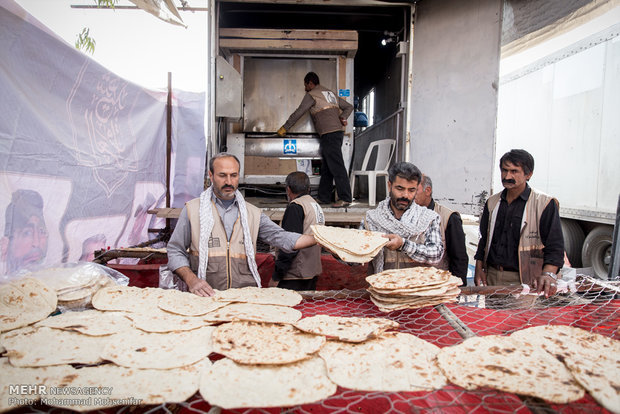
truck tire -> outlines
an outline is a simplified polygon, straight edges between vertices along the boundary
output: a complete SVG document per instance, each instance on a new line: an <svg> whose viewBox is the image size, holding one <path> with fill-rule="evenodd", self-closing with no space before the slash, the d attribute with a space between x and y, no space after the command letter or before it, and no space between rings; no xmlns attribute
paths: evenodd
<svg viewBox="0 0 620 414"><path fill-rule="evenodd" d="M570 219L561 218L561 225L563 234L564 246L569 261L572 268L582 268L582 263L581 256L585 237L584 233L577 221Z"/></svg>
<svg viewBox="0 0 620 414"><path fill-rule="evenodd" d="M607 279L608 275L611 256L612 239L613 229L611 226L599 226L593 229L588 234L585 240L582 251L582 262L584 267L593 267L596 276L602 279Z"/></svg>

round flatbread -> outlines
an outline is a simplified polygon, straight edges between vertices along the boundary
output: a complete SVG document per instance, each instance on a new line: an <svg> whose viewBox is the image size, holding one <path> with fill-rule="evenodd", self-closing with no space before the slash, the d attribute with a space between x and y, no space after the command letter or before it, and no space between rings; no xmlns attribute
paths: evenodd
<svg viewBox="0 0 620 414"><path fill-rule="evenodd" d="M247 321L292 324L299 320L303 316L299 310L286 306L266 305L247 303L231 303L217 310L204 315L204 320L215 323L216 322Z"/></svg>
<svg viewBox="0 0 620 414"><path fill-rule="evenodd" d="M290 364L280 365L248 365L238 364L227 358L217 361L203 373L200 384L200 392L203 398L212 405L227 409L250 407L285 407L313 403L324 399L335 393L337 388L335 384L327 377L324 363L320 358L315 357Z"/></svg>
<svg viewBox="0 0 620 414"><path fill-rule="evenodd" d="M165 296L166 290L158 288L142 288L126 286L111 286L99 290L92 298L92 303L93 307L100 310L111 311L109 310L142 313L149 313L150 311L159 309L158 306L159 300Z"/></svg>
<svg viewBox="0 0 620 414"><path fill-rule="evenodd" d="M232 322L216 327L213 334L213 351L222 354L238 363L247 364L284 364L306 359L319 350L325 342L325 337L306 333L301 331L290 325L273 324L250 322Z"/></svg>
<svg viewBox="0 0 620 414"><path fill-rule="evenodd" d="M598 402L604 407L613 412L620 412L620 341L575 327L560 325L549 325L528 328L514 333L510 336L541 347L564 363L574 377L591 395Z"/></svg>
<svg viewBox="0 0 620 414"><path fill-rule="evenodd" d="M189 292L184 292L172 289L164 290L164 293L158 302L159 308L171 313L188 316L199 316L215 310L226 305L226 303L215 301L213 297L202 297Z"/></svg>
<svg viewBox="0 0 620 414"><path fill-rule="evenodd" d="M199 317L179 315L162 310L157 311L149 314L135 313L128 313L126 317L132 321L134 327L146 332L162 333L169 332L187 331L210 325L203 318Z"/></svg>
<svg viewBox="0 0 620 414"><path fill-rule="evenodd" d="M376 337L388 329L396 329L399 325L397 322L383 318L340 317L325 315L317 315L311 317L303 318L294 324L297 328L303 331L319 335L324 335L332 339L349 342L362 342L370 338Z"/></svg>
<svg viewBox="0 0 620 414"><path fill-rule="evenodd" d="M8 283L0 286L0 333L29 325L45 318L57 308L57 297L55 292L44 283L37 279L31 278L25 278Z"/></svg>
<svg viewBox="0 0 620 414"><path fill-rule="evenodd" d="M185 401L197 392L202 371L212 365L208 359L204 359L197 363L182 367L164 370L127 368L111 364L106 364L93 367L84 367L80 369L69 367L71 371L52 377L45 378L44 384L48 387L67 388L82 390L87 389L96 389L101 390L101 394L92 395L76 394L62 398L51 398L41 401L49 405L81 412L116 406L127 406L170 403L179 403Z"/></svg>
<svg viewBox="0 0 620 414"><path fill-rule="evenodd" d="M137 330L124 332L122 338L109 341L101 353L101 357L118 365L133 368L143 368L164 369L175 368L193 364L207 357L212 351L211 336L214 328L208 326L188 331L169 333L150 333Z"/></svg>
<svg viewBox="0 0 620 414"><path fill-rule="evenodd" d="M69 312L49 317L35 324L36 328L43 326L53 328L79 332L91 336L101 336L114 334L127 329L131 329L131 323L121 312L104 312L96 310L84 310L86 311Z"/></svg>
<svg viewBox="0 0 620 414"><path fill-rule="evenodd" d="M116 334L103 336L91 336L68 330L50 328L45 327L27 327L4 334L1 340L3 345L7 350L7 355L12 365L23 367L36 367L79 363L84 364L94 364L102 361L100 355L106 343L114 338Z"/></svg>
<svg viewBox="0 0 620 414"><path fill-rule="evenodd" d="M324 359L326 364L329 378L338 385L355 390L392 392L409 391L428 391L442 388L446 383L446 379L436 364L436 356L439 351L438 347L428 342L409 334L401 333L386 333L380 337L358 344L329 341L319 352L320 357Z"/></svg>
<svg viewBox="0 0 620 414"><path fill-rule="evenodd" d="M300 303L303 299L301 295L295 291L291 290L274 287L266 288L250 287L228 289L221 291L217 291L213 298L218 301L223 302L233 302L248 303L263 304L293 307Z"/></svg>
<svg viewBox="0 0 620 414"><path fill-rule="evenodd" d="M551 355L538 346L509 337L494 335L468 338L459 345L442 348L438 355L439 366L450 382L470 390L482 387L491 387L502 391L541 398L550 402L564 404L580 399L584 396L584 389L578 384L565 366ZM463 362L463 355L467 355L468 363Z"/></svg>
<svg viewBox="0 0 620 414"><path fill-rule="evenodd" d="M412 267L414 268L396 269L389 270L373 275L367 277L366 280L373 288L378 289L390 290L397 289L410 289L419 286L430 286L444 283L450 280L451 275L449 271L439 269L432 267Z"/></svg>
<svg viewBox="0 0 620 414"><path fill-rule="evenodd" d="M312 225L311 228L316 237L324 242L331 251L343 250L349 253L361 256L379 253L379 249L389 242L389 239L383 236L383 233L366 230L319 225Z"/></svg>

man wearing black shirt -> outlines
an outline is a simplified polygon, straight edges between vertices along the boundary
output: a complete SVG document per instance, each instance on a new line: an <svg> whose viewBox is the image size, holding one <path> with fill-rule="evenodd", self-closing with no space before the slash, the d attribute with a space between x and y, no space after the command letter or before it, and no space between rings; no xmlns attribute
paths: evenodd
<svg viewBox="0 0 620 414"><path fill-rule="evenodd" d="M467 286L467 280L468 258L465 242L465 235L463 229L462 221L459 213L437 203L432 197L433 188L431 178L426 175L422 175L415 198L415 202L419 205L434 211L440 215L440 229L445 248L443 257L437 266L443 269L448 270L454 275L461 278L463 282L463 286Z"/></svg>
<svg viewBox="0 0 620 414"><path fill-rule="evenodd" d="M544 292L545 296L554 295L557 289L557 273L563 264L564 252L563 238L559 214L559 204L557 200L530 187L527 182L531 178L534 168L534 159L526 150L514 149L502 156L500 163L502 183L505 189L500 193L492 196L487 200L480 222L480 238L476 256L475 285L512 285L527 284L533 287L537 293Z"/></svg>
<svg viewBox="0 0 620 414"><path fill-rule="evenodd" d="M318 277L322 271L321 260L321 248L318 244L309 248L287 253L280 250L277 254L274 271L272 277L273 281L278 283L278 287L294 290L315 290ZM288 175L285 181L288 204L282 220L282 228L289 231L305 234L312 234L311 225L325 223L323 211L317 202L309 195L310 189L309 177L304 172L293 172Z"/></svg>

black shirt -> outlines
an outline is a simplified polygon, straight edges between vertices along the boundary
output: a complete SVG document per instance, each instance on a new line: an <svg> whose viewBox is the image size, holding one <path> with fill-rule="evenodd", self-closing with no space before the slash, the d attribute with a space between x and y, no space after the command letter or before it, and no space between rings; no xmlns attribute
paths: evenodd
<svg viewBox="0 0 620 414"><path fill-rule="evenodd" d="M531 193L531 188L527 184L525 190L514 200L509 204L506 199L507 189L502 190L493 236L488 254L487 263L492 266L502 266L505 270L514 271L519 271L518 250L522 220L526 203ZM541 238L543 245L544 264L550 264L561 268L564 262L564 248L562 231L558 208L556 202L550 202L541 214L539 225ZM475 259L483 261L487 241L489 218L488 202L486 202L480 222L480 231L481 237L479 241Z"/></svg>
<svg viewBox="0 0 620 414"><path fill-rule="evenodd" d="M285 230L302 234L303 232L303 224L305 216L304 211L302 206L296 203L289 203L284 213L281 226ZM286 274L290 268L294 259L297 255L298 251L287 253L279 251L276 258L274 270L272 277L273 281L280 281Z"/></svg>
<svg viewBox="0 0 620 414"><path fill-rule="evenodd" d="M460 215L455 212L449 217L445 230L445 253L448 258L448 269L452 274L461 278L465 287L467 283L466 279L469 259L466 249L465 238L462 222ZM432 198L427 208L434 210L435 206L434 200Z"/></svg>

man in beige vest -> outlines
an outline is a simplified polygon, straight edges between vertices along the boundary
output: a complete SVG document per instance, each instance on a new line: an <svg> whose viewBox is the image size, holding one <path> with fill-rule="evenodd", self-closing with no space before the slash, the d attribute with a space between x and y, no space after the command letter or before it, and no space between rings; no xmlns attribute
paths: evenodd
<svg viewBox="0 0 620 414"><path fill-rule="evenodd" d="M334 203L332 207L346 207L352 202L352 195L347 171L344 162L342 152L342 145L344 136L343 127L347 125L347 119L353 111L353 106L330 90L320 85L318 74L309 71L304 78L304 86L306 93L299 107L293 112L285 123L277 132L279 136L283 137L305 113L309 111L316 130L320 137L320 151L322 159L318 195L319 201L323 204L330 203L335 180L335 186L340 200Z"/></svg>
<svg viewBox="0 0 620 414"><path fill-rule="evenodd" d="M462 221L459 213L435 202L432 196L433 192L431 177L423 175L416 194L415 202L420 205L436 212L440 217L440 228L443 244L444 242L444 254L440 262L436 267L450 271L454 275L461 278L464 287L467 285L467 280L468 258L465 241L465 235L463 229Z"/></svg>
<svg viewBox="0 0 620 414"><path fill-rule="evenodd" d="M312 234L311 225L316 224L325 224L324 212L319 205L310 195L310 179L304 172L292 172L287 176L285 181L287 198L289 202L282 219L282 229L292 232L306 234ZM316 290L317 280L322 271L321 260L321 246L317 245L290 253L278 251L272 280L278 283L278 287L296 290Z"/></svg>
<svg viewBox="0 0 620 414"><path fill-rule="evenodd" d="M262 286L255 259L257 239L286 251L290 251L316 245L313 235L302 235L285 231L273 222L256 207L246 202L238 190L240 162L233 154L221 153L212 157L209 161L209 175L212 185L203 192L200 197L187 202L181 213L167 247L168 255L168 269L178 277L167 286L160 283L160 287L176 287L187 290L200 296L212 296L215 289L221 290L249 286Z"/></svg>
<svg viewBox="0 0 620 414"><path fill-rule="evenodd" d="M564 251L563 238L559 214L559 204L557 200L530 187L527 182L532 176L534 168L534 159L526 150L514 149L502 156L499 163L504 191L491 196L486 202L480 222L480 238L476 255L475 285L515 285L526 284L531 286L539 293L544 292L546 297L555 294L557 287L558 272L564 261Z"/></svg>
<svg viewBox="0 0 620 414"><path fill-rule="evenodd" d="M377 273L389 269L434 265L440 261L444 251L443 243L441 239L439 215L433 211L417 205L414 201L421 175L420 170L413 164L406 162L400 162L393 165L388 171L388 184L389 196L378 204L376 208L367 212L363 224L364 228L385 233L390 240L374 259L369 263L368 274Z"/></svg>

